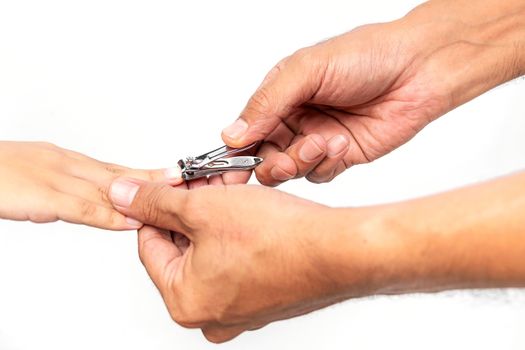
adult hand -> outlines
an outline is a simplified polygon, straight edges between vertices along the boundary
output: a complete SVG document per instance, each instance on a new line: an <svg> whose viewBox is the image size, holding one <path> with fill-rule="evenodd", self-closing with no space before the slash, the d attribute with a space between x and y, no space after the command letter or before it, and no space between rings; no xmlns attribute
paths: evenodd
<svg viewBox="0 0 525 350"><path fill-rule="evenodd" d="M168 186L118 178L111 188L117 188L117 196L113 198L115 207L124 214L151 225L141 229L139 233L139 255L150 276L160 291L174 320L185 327L200 328L209 340L215 342L227 341L244 331L261 327L272 321L305 313L333 302L338 291L334 270L329 271L326 253L330 251L330 258L338 258L325 244L333 244L334 235L328 234L327 221L332 209L266 187L245 185L218 186L203 186L189 191ZM122 195L122 188L127 188L128 195ZM355 249L363 246L357 241ZM346 217L346 223L352 222L350 217ZM356 267L355 274L360 276Z"/></svg>
<svg viewBox="0 0 525 350"><path fill-rule="evenodd" d="M263 184L273 186L290 179L304 176L312 182L328 182L352 165L369 162L386 154L409 140L428 123L450 110L501 83L523 74L525 70L523 23L524 13L522 0L501 1L497 0L484 1L477 6L471 1L441 0L429 2L417 8L405 17L394 22L368 25L308 48L302 49L278 63L270 72L249 101L239 119L222 133L223 140L229 146L240 147L260 140L264 141L257 154L266 160L255 170L258 180Z"/></svg>
<svg viewBox="0 0 525 350"><path fill-rule="evenodd" d="M334 209L297 198L267 187L236 185L203 186L189 191L165 185L120 178L112 184L111 196L114 206L125 215L154 226L144 226L139 232L139 255L147 271L159 290L173 319L185 327L200 328L210 341L221 342L231 339L245 331L259 328L270 322L303 314L349 298L373 294L385 294L465 288L523 287L525 283L525 266L522 262L525 251L524 229L525 225L525 172L469 188L407 202L363 208Z"/></svg>
<svg viewBox="0 0 525 350"><path fill-rule="evenodd" d="M114 209L108 199L108 188L112 181L119 176L125 176L152 181L159 181L174 185L182 182L179 168L155 170L136 170L98 161L76 152L63 149L48 143L30 142L0 142L0 218L16 220L28 220L39 223L60 220L114 230L136 229L142 226L140 222L124 216Z"/></svg>

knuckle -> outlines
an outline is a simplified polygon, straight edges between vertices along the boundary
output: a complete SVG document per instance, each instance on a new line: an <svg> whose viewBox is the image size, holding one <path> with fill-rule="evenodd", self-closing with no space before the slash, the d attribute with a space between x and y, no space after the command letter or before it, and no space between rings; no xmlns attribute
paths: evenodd
<svg viewBox="0 0 525 350"><path fill-rule="evenodd" d="M58 148L43 147L36 151L37 155L37 159L43 162L52 166L57 166L64 167L70 163L65 164L64 160L65 156L60 152Z"/></svg>
<svg viewBox="0 0 525 350"><path fill-rule="evenodd" d="M119 214L115 212L111 212L110 215L108 215L105 221L105 226L108 228L117 228L121 227Z"/></svg>
<svg viewBox="0 0 525 350"><path fill-rule="evenodd" d="M146 257L146 252L153 251L157 247L154 242L153 239L149 238L150 239L139 239L138 249L139 253L139 258L141 262L144 266L146 266L145 255Z"/></svg>
<svg viewBox="0 0 525 350"><path fill-rule="evenodd" d="M204 336L208 341L212 343L217 344L223 343L229 340L231 338L228 335L223 333L216 330L206 330L206 329L202 331Z"/></svg>
<svg viewBox="0 0 525 350"><path fill-rule="evenodd" d="M330 56L326 54L326 51L317 49L317 46L301 48L292 55L291 60L295 66L297 71L304 72L301 74L307 74L312 79L322 80L326 75L328 67L330 60Z"/></svg>
<svg viewBox="0 0 525 350"><path fill-rule="evenodd" d="M267 83L275 78L281 73L285 66L288 59L288 57L280 61L269 71L264 80L262 84L263 86Z"/></svg>
<svg viewBox="0 0 525 350"><path fill-rule="evenodd" d="M230 311L230 306L228 305L224 305L221 307L216 307L212 318L216 324L227 326L230 325L235 322L238 321L236 316L232 313Z"/></svg>
<svg viewBox="0 0 525 350"><path fill-rule="evenodd" d="M298 50L291 56L291 60L296 64L298 64L302 66L308 67L315 61L314 57L314 53L312 49L308 47L304 48L302 48Z"/></svg>
<svg viewBox="0 0 525 350"><path fill-rule="evenodd" d="M317 175L309 173L306 177L307 180L312 183L319 184L326 182L326 180L322 178L321 178Z"/></svg>
<svg viewBox="0 0 525 350"><path fill-rule="evenodd" d="M345 156L342 160L342 162L344 169L348 169L355 165L355 164L352 158Z"/></svg>
<svg viewBox="0 0 525 350"><path fill-rule="evenodd" d="M42 212L35 212L37 213L32 213L28 215L29 222L30 221L34 223L44 223L53 222L58 220L58 216L54 214Z"/></svg>
<svg viewBox="0 0 525 350"><path fill-rule="evenodd" d="M270 92L266 86L261 86L251 97L248 104L247 110L257 115L263 115L268 114L272 106Z"/></svg>
<svg viewBox="0 0 525 350"><path fill-rule="evenodd" d="M119 176L123 174L124 173L124 169L114 164L109 163L105 163L104 166L104 170L114 175Z"/></svg>
<svg viewBox="0 0 525 350"><path fill-rule="evenodd" d="M35 146L37 146L42 148L51 149L58 149L58 145L57 147L55 144L45 141L34 142Z"/></svg>
<svg viewBox="0 0 525 350"><path fill-rule="evenodd" d="M365 31L370 29L374 27L376 25L374 24L365 24L357 26L350 31L352 32L356 32Z"/></svg>
<svg viewBox="0 0 525 350"><path fill-rule="evenodd" d="M194 317L190 316L192 315L187 315L179 313L175 313L171 312L170 315L173 321L185 328L198 328L201 323Z"/></svg>
<svg viewBox="0 0 525 350"><path fill-rule="evenodd" d="M105 202L109 203L110 202L109 195L109 187L105 186L100 186L96 188L102 201Z"/></svg>
<svg viewBox="0 0 525 350"><path fill-rule="evenodd" d="M172 320L183 327L188 328L197 328L203 324L205 324L204 317L202 317L200 310L202 308L198 308L190 302L185 301L181 301L176 304L172 304L168 308L169 313Z"/></svg>
<svg viewBox="0 0 525 350"><path fill-rule="evenodd" d="M226 326L228 327L214 325L214 326L202 328L202 332L204 336L205 336L207 340L213 343L223 343L233 339L247 330L244 325L238 326Z"/></svg>
<svg viewBox="0 0 525 350"><path fill-rule="evenodd" d="M161 204L167 193L169 189L164 186L160 186L152 188L143 198L143 203L141 208L143 217L150 222L157 222L160 214L160 210L166 211L161 208Z"/></svg>
<svg viewBox="0 0 525 350"><path fill-rule="evenodd" d="M156 182L158 178L157 173L155 170L147 170L145 174L146 180L147 180L151 182Z"/></svg>
<svg viewBox="0 0 525 350"><path fill-rule="evenodd" d="M78 208L80 217L85 218L89 218L95 216L97 212L97 206L93 203L85 200L81 200L78 204Z"/></svg>
<svg viewBox="0 0 525 350"><path fill-rule="evenodd" d="M269 173L269 170L265 169L256 168L255 170L255 174L256 178L261 184L266 185L270 184L270 183L274 181L271 181L271 177Z"/></svg>
<svg viewBox="0 0 525 350"><path fill-rule="evenodd" d="M204 196L200 195L200 189L197 189L190 192L188 192L184 202L180 205L178 212L178 216L180 221L185 227L188 231L192 232L206 224L205 218L211 213L208 212L209 208L207 201Z"/></svg>

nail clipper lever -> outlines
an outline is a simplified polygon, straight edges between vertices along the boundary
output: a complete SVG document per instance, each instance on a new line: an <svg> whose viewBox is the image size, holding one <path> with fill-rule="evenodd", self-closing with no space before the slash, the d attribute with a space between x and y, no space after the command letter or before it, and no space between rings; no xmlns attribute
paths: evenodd
<svg viewBox="0 0 525 350"><path fill-rule="evenodd" d="M246 156L230 157L230 156L247 150L255 146L256 142L243 148L232 148L225 146L196 157L187 157L186 160L179 160L178 163L182 171L182 176L184 180L191 180L211 175L215 175L222 174L229 171L233 171L250 170L254 168L264 160L260 157Z"/></svg>

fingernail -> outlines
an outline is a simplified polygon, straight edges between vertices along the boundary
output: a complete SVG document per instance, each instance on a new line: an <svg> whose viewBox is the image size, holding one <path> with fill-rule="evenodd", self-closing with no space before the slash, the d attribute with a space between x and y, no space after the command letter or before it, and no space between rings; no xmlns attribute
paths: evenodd
<svg viewBox="0 0 525 350"><path fill-rule="evenodd" d="M234 123L227 127L223 130L223 134L232 139L236 139L240 137L245 133L248 128L248 126L247 122L240 118L234 122Z"/></svg>
<svg viewBox="0 0 525 350"><path fill-rule="evenodd" d="M323 150L318 146L316 142L312 140L308 140L301 148L299 151L299 157L302 161L307 162L311 162L316 159L323 154Z"/></svg>
<svg viewBox="0 0 525 350"><path fill-rule="evenodd" d="M330 157L334 157L338 155L342 152L348 149L349 143L348 139L346 136L342 135L339 135L332 137L329 141L327 145L327 156Z"/></svg>
<svg viewBox="0 0 525 350"><path fill-rule="evenodd" d="M178 166L172 168L168 168L164 170L164 174L167 179L180 179L182 175L181 170L182 169Z"/></svg>
<svg viewBox="0 0 525 350"><path fill-rule="evenodd" d="M281 169L279 166L275 166L271 169L270 174L272 177L273 178L278 181L285 181L289 180L294 176L290 174Z"/></svg>
<svg viewBox="0 0 525 350"><path fill-rule="evenodd" d="M129 207L133 201L135 196L139 189L139 185L124 179L118 179L112 182L110 196L113 203L118 206L125 208Z"/></svg>
<svg viewBox="0 0 525 350"><path fill-rule="evenodd" d="M143 224L143 223L132 218L128 217L126 217L125 220L129 225L133 227L140 228Z"/></svg>

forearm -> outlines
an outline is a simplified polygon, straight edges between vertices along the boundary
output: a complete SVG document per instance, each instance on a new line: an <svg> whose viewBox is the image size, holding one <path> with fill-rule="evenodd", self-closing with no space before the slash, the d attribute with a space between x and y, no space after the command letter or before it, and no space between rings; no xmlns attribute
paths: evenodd
<svg viewBox="0 0 525 350"><path fill-rule="evenodd" d="M404 30L405 35L412 43L414 52L420 52L414 60L414 65L425 64L433 71L441 72L438 90L450 96L450 109L458 106L500 84L525 74L525 0L432 0L418 7L398 22Z"/></svg>
<svg viewBox="0 0 525 350"><path fill-rule="evenodd" d="M359 209L336 209L332 213L337 242L333 242L335 249L330 254L344 291L349 296L390 293L402 293L420 291L433 291L462 288L518 287L525 285L525 172L518 174L470 187L438 195L396 204Z"/></svg>

